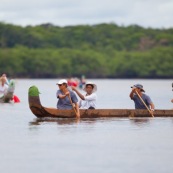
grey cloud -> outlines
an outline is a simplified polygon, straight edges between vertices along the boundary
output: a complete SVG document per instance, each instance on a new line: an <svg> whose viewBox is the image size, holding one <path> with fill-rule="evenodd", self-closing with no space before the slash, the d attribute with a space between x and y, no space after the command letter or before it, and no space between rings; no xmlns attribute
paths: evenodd
<svg viewBox="0 0 173 173"><path fill-rule="evenodd" d="M107 0L103 2L99 0L89 0L85 1L79 0L32 0L28 1L18 0L0 0L1 5L0 8L0 21L4 21L8 23L12 23L22 25L34 25L44 23L51 23L62 26L67 25L87 24L108 23L113 22L119 24L127 25L132 24L137 24L146 27L172 27L173 25L172 21L173 11L173 1L171 0L122 0Z"/></svg>

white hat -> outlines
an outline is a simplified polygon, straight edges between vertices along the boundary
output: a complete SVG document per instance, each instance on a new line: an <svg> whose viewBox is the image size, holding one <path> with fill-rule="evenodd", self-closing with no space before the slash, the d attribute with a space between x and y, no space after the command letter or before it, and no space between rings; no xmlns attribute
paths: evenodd
<svg viewBox="0 0 173 173"><path fill-rule="evenodd" d="M96 84L95 84L91 82L87 82L85 85L84 89L82 90L86 91L86 86L89 85L93 85L93 92L96 92L97 91L97 87Z"/></svg>
<svg viewBox="0 0 173 173"><path fill-rule="evenodd" d="M57 82L59 83L56 83L57 85L65 83L67 84L67 80L66 79L62 79Z"/></svg>

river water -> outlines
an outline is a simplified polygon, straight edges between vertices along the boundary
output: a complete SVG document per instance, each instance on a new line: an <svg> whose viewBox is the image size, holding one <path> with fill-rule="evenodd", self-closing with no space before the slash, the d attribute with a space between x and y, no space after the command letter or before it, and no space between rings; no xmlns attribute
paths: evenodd
<svg viewBox="0 0 173 173"><path fill-rule="evenodd" d="M74 119L37 119L30 110L28 104L28 88L33 85L37 86L41 92L40 97L42 104L49 107L56 107L57 100L55 96L57 88L56 83L59 79L34 79L16 79L16 89L15 93L20 99L22 103L16 104L0 104L0 172L5 173L48 173L46 172L55 173L59 172L62 173L120 173L151 173L155 172L160 173L173 173L173 118L109 118L87 119L81 119L79 122ZM170 101L173 97L172 84L173 80L153 80L133 79L129 80L111 79L92 79L97 85L98 89L97 93L98 97L98 108L134 108L134 104L129 98L130 86L137 83L143 84L146 92L152 99L157 109L172 109L173 105Z"/></svg>

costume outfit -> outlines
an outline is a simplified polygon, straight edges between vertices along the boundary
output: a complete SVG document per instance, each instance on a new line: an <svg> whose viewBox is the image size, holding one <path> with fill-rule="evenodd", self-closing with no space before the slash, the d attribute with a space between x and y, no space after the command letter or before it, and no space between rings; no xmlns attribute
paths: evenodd
<svg viewBox="0 0 173 173"><path fill-rule="evenodd" d="M84 98L86 100L80 100L79 105L80 109L95 109L96 107L96 103L97 97L96 93L93 93L89 95L85 95Z"/></svg>
<svg viewBox="0 0 173 173"><path fill-rule="evenodd" d="M146 109L146 108L144 104L140 99L138 96L139 95L134 94L132 100L134 101L135 105L135 109ZM141 97L142 97L143 100L146 104L149 109L149 105L153 102L152 101L149 96L143 93Z"/></svg>
<svg viewBox="0 0 173 173"><path fill-rule="evenodd" d="M57 103L57 108L59 109L63 109L61 110L65 109L68 110L66 109L70 110L68 109L73 109L69 98L67 95L66 97L62 99L60 97ZM70 91L69 91L71 99L73 103L77 103L78 101L77 97L74 92ZM64 95L64 93L60 90L58 90L56 94L57 98L59 94Z"/></svg>

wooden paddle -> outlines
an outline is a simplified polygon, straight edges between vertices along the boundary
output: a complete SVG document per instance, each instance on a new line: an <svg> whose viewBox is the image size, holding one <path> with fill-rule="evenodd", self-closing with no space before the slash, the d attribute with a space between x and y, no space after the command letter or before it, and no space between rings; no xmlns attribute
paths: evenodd
<svg viewBox="0 0 173 173"><path fill-rule="evenodd" d="M142 98L136 90L135 91L136 93L145 106L151 115L153 117L154 117L153 113L148 107Z"/></svg>
<svg viewBox="0 0 173 173"><path fill-rule="evenodd" d="M76 109L75 108L71 99L70 95L68 95L69 99L74 111L77 118L78 118Z"/></svg>

